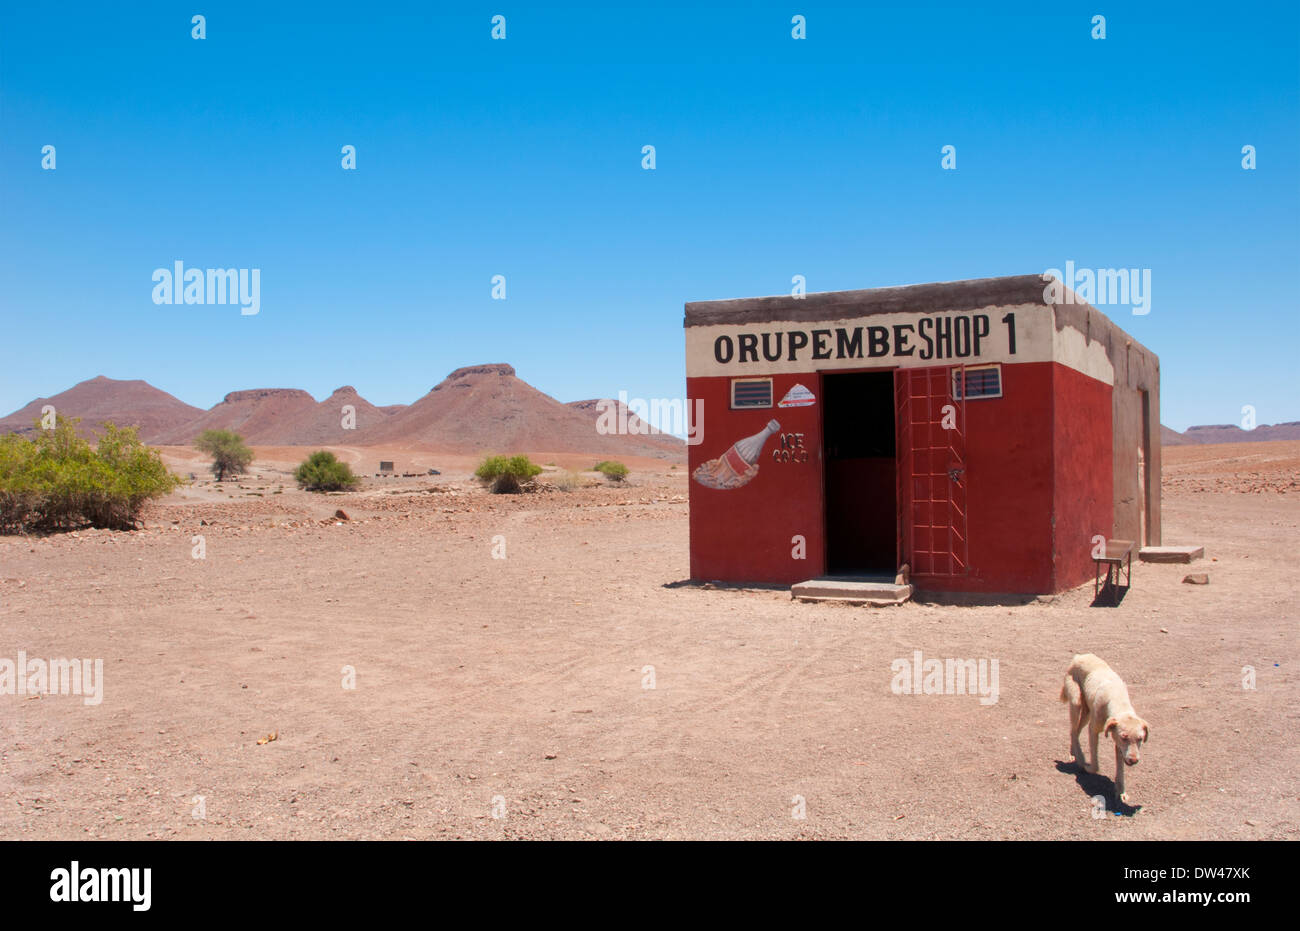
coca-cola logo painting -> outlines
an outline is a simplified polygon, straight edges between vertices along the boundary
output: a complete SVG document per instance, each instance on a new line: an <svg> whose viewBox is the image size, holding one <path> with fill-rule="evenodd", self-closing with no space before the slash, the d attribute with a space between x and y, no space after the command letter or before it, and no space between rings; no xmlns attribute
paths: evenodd
<svg viewBox="0 0 1300 931"><path fill-rule="evenodd" d="M698 466L692 474L694 480L705 487L718 490L729 490L742 487L750 482L759 472L759 461L768 438L781 429L779 422L773 419L760 432L736 441L725 453Z"/></svg>

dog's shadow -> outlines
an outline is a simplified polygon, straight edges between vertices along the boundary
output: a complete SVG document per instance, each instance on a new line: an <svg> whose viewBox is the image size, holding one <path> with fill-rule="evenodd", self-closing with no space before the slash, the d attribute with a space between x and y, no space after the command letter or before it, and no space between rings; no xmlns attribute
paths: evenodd
<svg viewBox="0 0 1300 931"><path fill-rule="evenodd" d="M1131 817L1141 810L1142 806L1134 806L1120 801L1112 778L1087 772L1080 763L1072 761L1059 761L1055 763L1058 772L1073 774L1077 783L1090 799L1102 795L1106 800L1108 812L1112 811L1123 817Z"/></svg>

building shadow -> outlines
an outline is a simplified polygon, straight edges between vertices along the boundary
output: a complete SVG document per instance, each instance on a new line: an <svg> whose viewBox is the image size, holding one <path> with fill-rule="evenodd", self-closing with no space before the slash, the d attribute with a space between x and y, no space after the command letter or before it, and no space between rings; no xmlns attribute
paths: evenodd
<svg viewBox="0 0 1300 931"><path fill-rule="evenodd" d="M943 592L922 590L915 593L911 600L920 604L948 607L1023 607L1053 597L1030 594L959 592Z"/></svg>
<svg viewBox="0 0 1300 931"><path fill-rule="evenodd" d="M715 581L688 579L682 579L663 583L661 587L667 589L695 588L705 590L744 591L748 590L759 591L780 591L789 592L791 586L787 584L767 583L731 583L719 581Z"/></svg>

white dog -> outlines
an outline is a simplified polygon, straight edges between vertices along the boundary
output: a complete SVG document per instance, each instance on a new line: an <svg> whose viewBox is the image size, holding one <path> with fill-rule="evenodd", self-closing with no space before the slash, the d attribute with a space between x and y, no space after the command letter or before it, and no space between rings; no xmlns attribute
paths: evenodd
<svg viewBox="0 0 1300 931"><path fill-rule="evenodd" d="M1149 738L1149 726L1133 709L1125 683L1103 660L1092 654L1075 655L1068 669L1059 699L1069 703L1071 752L1073 759L1089 773L1097 773L1099 768L1098 751L1099 738L1103 733L1113 738L1115 744L1116 770L1114 781L1120 802L1128 803L1125 787L1125 768L1139 763L1139 745ZM1089 731L1092 765L1086 765L1079 739L1079 732L1087 724Z"/></svg>

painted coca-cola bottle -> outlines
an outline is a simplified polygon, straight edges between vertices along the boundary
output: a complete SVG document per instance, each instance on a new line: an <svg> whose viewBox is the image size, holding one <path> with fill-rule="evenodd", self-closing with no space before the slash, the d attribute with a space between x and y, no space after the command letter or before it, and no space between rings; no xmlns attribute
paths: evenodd
<svg viewBox="0 0 1300 931"><path fill-rule="evenodd" d="M737 441L723 455L702 464L693 472L693 478L705 487L722 490L738 488L748 483L758 472L758 463L767 439L780 430L780 424L773 418L761 432Z"/></svg>

